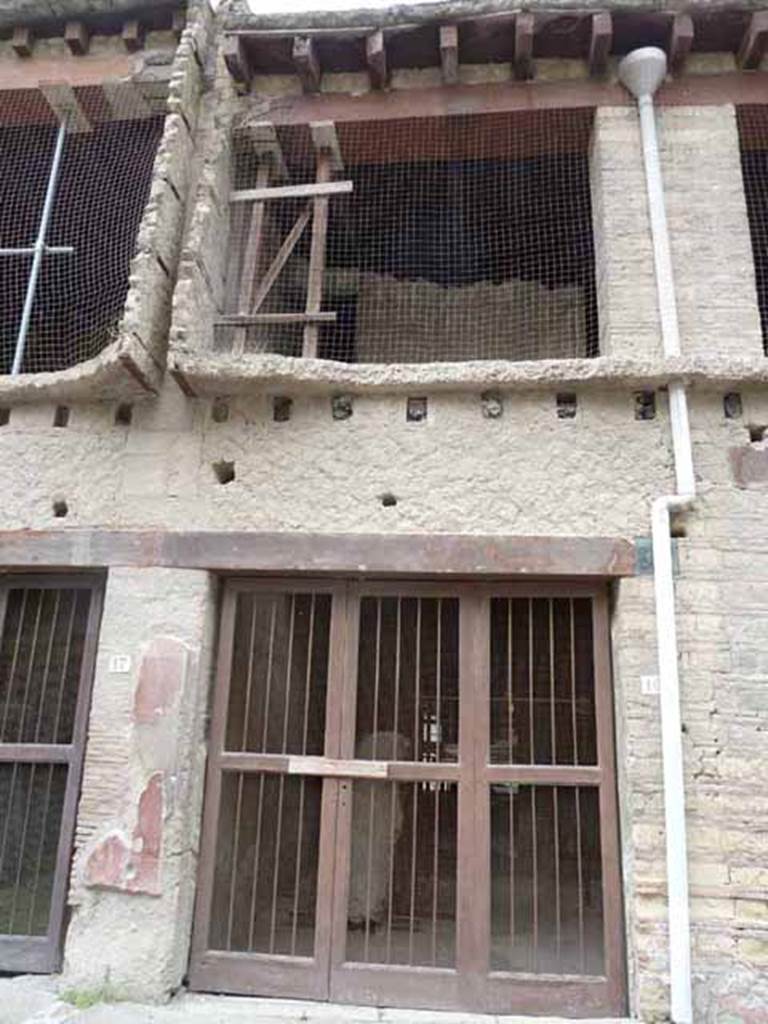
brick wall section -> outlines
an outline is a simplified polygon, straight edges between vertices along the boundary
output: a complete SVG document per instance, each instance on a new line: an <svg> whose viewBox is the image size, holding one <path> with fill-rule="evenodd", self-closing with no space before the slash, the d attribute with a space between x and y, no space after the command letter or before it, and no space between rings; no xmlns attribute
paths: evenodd
<svg viewBox="0 0 768 1024"><path fill-rule="evenodd" d="M125 997L161 998L181 983L186 967L194 891L204 763L203 727L209 683L215 602L211 579L206 572L147 568L111 570L107 582L76 836L76 846L69 899L74 909L65 944L64 984L78 990L98 990L107 984ZM128 655L132 661L128 672L115 672L110 665L112 655Z"/></svg>

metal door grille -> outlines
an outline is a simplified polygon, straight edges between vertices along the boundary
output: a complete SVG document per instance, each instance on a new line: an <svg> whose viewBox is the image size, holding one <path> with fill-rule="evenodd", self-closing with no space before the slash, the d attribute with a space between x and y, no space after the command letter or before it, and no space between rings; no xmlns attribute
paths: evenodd
<svg viewBox="0 0 768 1024"><path fill-rule="evenodd" d="M0 970L45 972L58 969L67 877L79 784L100 604L98 586L92 579L10 578L0 582Z"/></svg>
<svg viewBox="0 0 768 1024"><path fill-rule="evenodd" d="M435 1008L591 1015L623 1012L623 964L605 595L594 589L418 583L278 583L238 581L226 588L191 977L197 988Z"/></svg>

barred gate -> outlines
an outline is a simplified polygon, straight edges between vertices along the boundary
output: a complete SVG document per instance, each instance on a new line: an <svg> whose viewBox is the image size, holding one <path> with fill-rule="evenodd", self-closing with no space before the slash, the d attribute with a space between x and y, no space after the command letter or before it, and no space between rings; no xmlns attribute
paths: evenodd
<svg viewBox="0 0 768 1024"><path fill-rule="evenodd" d="M100 584L91 577L24 576L0 579L0 971L47 972L57 970L60 964L67 881L80 782L101 603Z"/></svg>

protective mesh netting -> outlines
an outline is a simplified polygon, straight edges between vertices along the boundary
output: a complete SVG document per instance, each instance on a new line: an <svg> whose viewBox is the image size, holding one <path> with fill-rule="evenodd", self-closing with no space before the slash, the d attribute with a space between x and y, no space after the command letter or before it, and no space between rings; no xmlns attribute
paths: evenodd
<svg viewBox="0 0 768 1024"><path fill-rule="evenodd" d="M592 108L336 124L336 131L344 167L335 177L353 182L353 192L330 198L321 310L336 312L336 322L319 327L318 357L346 362L377 363L585 357L597 354L597 312L589 167ZM263 204L262 241L252 283L243 279L243 256L253 224L255 203L233 202L226 313L255 314L305 311L312 232L311 216L276 282L255 309L252 300L282 244L312 200L301 199L270 200ZM239 350L301 355L304 324L275 323L235 328L221 325L215 334L218 348ZM316 161L309 126L279 128L279 139L290 185L315 181ZM260 157L255 148L238 136L232 188L245 190L256 186Z"/></svg>
<svg viewBox="0 0 768 1024"><path fill-rule="evenodd" d="M121 96L118 120L100 88L82 88L75 93L91 130L82 130L84 119L67 115L68 127L46 243L50 246L72 246L74 253L44 255L24 350L22 373L64 369L96 355L115 337L125 301L137 230L148 195L153 163L162 130L163 116L146 109L137 96L135 110L131 110L131 92ZM31 248L37 238L58 132L58 121L43 95L32 91L7 92L0 105L0 249ZM32 265L31 254L0 255L0 373L10 373Z"/></svg>
<svg viewBox="0 0 768 1024"><path fill-rule="evenodd" d="M768 355L768 105L746 105L736 108L740 139L742 172L753 253L764 350Z"/></svg>

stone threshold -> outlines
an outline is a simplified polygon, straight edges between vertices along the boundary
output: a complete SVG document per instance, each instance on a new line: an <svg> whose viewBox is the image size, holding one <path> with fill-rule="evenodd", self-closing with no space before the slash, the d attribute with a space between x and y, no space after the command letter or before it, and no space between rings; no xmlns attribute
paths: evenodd
<svg viewBox="0 0 768 1024"><path fill-rule="evenodd" d="M361 1007L329 1003L250 997L235 997L181 992L164 1005L127 1002L99 1002L86 1007L88 993L69 993L58 978L22 976L0 979L0 1024L318 1024L570 1024L565 1018L517 1016ZM590 1020L581 1020L580 1024L634 1024L625 1018L601 1018ZM80 1007L73 1005L73 1000L81 1003Z"/></svg>

